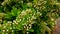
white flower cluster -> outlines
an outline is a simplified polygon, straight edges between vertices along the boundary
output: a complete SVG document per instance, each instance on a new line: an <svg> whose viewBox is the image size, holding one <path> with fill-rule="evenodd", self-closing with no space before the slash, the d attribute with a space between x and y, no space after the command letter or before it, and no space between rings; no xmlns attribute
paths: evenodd
<svg viewBox="0 0 60 34"><path fill-rule="evenodd" d="M45 6L44 5L48 2L44 0L40 0L38 1L34 4L34 7L39 10L45 9Z"/></svg>

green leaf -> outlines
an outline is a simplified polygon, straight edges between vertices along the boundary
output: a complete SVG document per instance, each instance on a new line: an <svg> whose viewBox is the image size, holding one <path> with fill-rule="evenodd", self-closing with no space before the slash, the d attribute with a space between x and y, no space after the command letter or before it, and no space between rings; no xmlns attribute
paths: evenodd
<svg viewBox="0 0 60 34"><path fill-rule="evenodd" d="M33 29L29 29L28 32L34 32L34 30Z"/></svg>

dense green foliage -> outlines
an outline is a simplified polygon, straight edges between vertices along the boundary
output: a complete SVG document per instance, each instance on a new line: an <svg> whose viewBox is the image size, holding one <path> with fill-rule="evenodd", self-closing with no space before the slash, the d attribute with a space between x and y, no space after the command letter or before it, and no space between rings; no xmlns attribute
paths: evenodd
<svg viewBox="0 0 60 34"><path fill-rule="evenodd" d="M56 24L55 22L58 17L60 17L60 4L59 6L60 2L59 4L60 1L58 0L0 0L0 34L52 34L54 27Z"/></svg>

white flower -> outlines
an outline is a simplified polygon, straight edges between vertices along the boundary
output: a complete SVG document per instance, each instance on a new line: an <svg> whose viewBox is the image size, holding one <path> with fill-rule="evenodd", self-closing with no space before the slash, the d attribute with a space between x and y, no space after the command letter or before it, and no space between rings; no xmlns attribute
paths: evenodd
<svg viewBox="0 0 60 34"><path fill-rule="evenodd" d="M23 1L20 2L23 3Z"/></svg>
<svg viewBox="0 0 60 34"><path fill-rule="evenodd" d="M36 5L33 6L36 7Z"/></svg>
<svg viewBox="0 0 60 34"><path fill-rule="evenodd" d="M29 34L29 32L26 33Z"/></svg>
<svg viewBox="0 0 60 34"><path fill-rule="evenodd" d="M0 28L2 26L0 23Z"/></svg>
<svg viewBox="0 0 60 34"><path fill-rule="evenodd" d="M29 19L31 18L29 17L28 17Z"/></svg>
<svg viewBox="0 0 60 34"><path fill-rule="evenodd" d="M16 23L16 20L13 20L14 23Z"/></svg>
<svg viewBox="0 0 60 34"><path fill-rule="evenodd" d="M14 32L14 30L11 31Z"/></svg>
<svg viewBox="0 0 60 34"><path fill-rule="evenodd" d="M12 27L9 28L12 29Z"/></svg>
<svg viewBox="0 0 60 34"><path fill-rule="evenodd" d="M9 23L13 23L10 21L6 22Z"/></svg>
<svg viewBox="0 0 60 34"><path fill-rule="evenodd" d="M51 18L51 21L54 21L54 18Z"/></svg>
<svg viewBox="0 0 60 34"><path fill-rule="evenodd" d="M21 22L19 20L16 22Z"/></svg>
<svg viewBox="0 0 60 34"><path fill-rule="evenodd" d="M32 16L32 19L36 19L36 17Z"/></svg>
<svg viewBox="0 0 60 34"><path fill-rule="evenodd" d="M11 23L14 25L16 23Z"/></svg>
<svg viewBox="0 0 60 34"><path fill-rule="evenodd" d="M21 13L21 15L26 15L26 11L25 13L24 9Z"/></svg>
<svg viewBox="0 0 60 34"><path fill-rule="evenodd" d="M31 9L26 9L26 11L31 11Z"/></svg>
<svg viewBox="0 0 60 34"><path fill-rule="evenodd" d="M56 3L56 5L60 5L60 3Z"/></svg>
<svg viewBox="0 0 60 34"><path fill-rule="evenodd" d="M37 22L34 21L30 24L33 24Z"/></svg>
<svg viewBox="0 0 60 34"><path fill-rule="evenodd" d="M28 20L27 22L29 22Z"/></svg>
<svg viewBox="0 0 60 34"><path fill-rule="evenodd" d="M17 25L18 25L18 23L14 23Z"/></svg>
<svg viewBox="0 0 60 34"><path fill-rule="evenodd" d="M31 20L28 21L31 22Z"/></svg>
<svg viewBox="0 0 60 34"><path fill-rule="evenodd" d="M33 14L36 15L36 13Z"/></svg>
<svg viewBox="0 0 60 34"><path fill-rule="evenodd" d="M25 25L24 28L26 28Z"/></svg>
<svg viewBox="0 0 60 34"><path fill-rule="evenodd" d="M2 27L5 28L6 28L6 26Z"/></svg>
<svg viewBox="0 0 60 34"><path fill-rule="evenodd" d="M26 13L28 13L28 14L33 12L30 10L32 9L26 9Z"/></svg>
<svg viewBox="0 0 60 34"><path fill-rule="evenodd" d="M21 20L22 19L18 20L21 21Z"/></svg>
<svg viewBox="0 0 60 34"><path fill-rule="evenodd" d="M4 32L5 32L5 30L1 30Z"/></svg>
<svg viewBox="0 0 60 34"><path fill-rule="evenodd" d="M8 28L7 31L8 33Z"/></svg>
<svg viewBox="0 0 60 34"><path fill-rule="evenodd" d="M27 30L29 30L29 27L27 27Z"/></svg>
<svg viewBox="0 0 60 34"><path fill-rule="evenodd" d="M30 23L29 26L32 26Z"/></svg>
<svg viewBox="0 0 60 34"><path fill-rule="evenodd" d="M29 19L28 17L27 19Z"/></svg>
<svg viewBox="0 0 60 34"><path fill-rule="evenodd" d="M32 7L32 3L29 2L29 3L26 4L30 7L31 5Z"/></svg>

